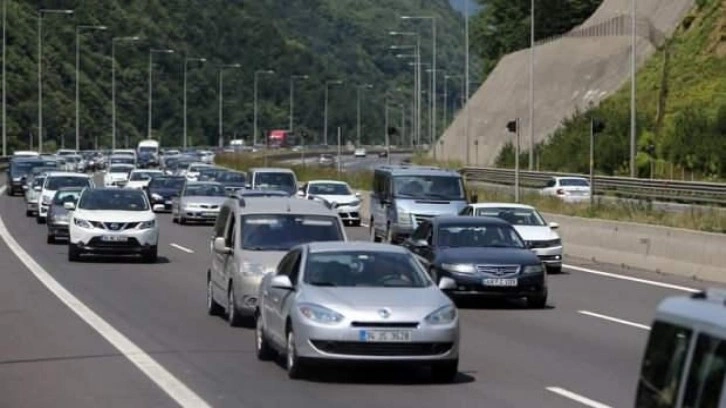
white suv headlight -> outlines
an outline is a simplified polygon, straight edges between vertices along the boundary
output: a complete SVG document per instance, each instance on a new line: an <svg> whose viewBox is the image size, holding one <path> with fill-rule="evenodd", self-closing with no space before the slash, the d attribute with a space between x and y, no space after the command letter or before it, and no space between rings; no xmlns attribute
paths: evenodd
<svg viewBox="0 0 726 408"><path fill-rule="evenodd" d="M268 266L256 263L248 262L242 262L240 266L240 270L243 275L248 276L263 276L270 273L275 272L276 268L273 266Z"/></svg>
<svg viewBox="0 0 726 408"><path fill-rule="evenodd" d="M140 223L138 227L138 229L142 229L141 230L154 228L156 225L156 220L152 220L148 221L145 221Z"/></svg>
<svg viewBox="0 0 726 408"><path fill-rule="evenodd" d="M325 307L314 304L303 303L303 304L298 305L298 309L303 316L318 323L327 324L336 324L340 322L344 319L343 315Z"/></svg>
<svg viewBox="0 0 726 408"><path fill-rule="evenodd" d="M74 218L73 220L75 225L81 228L87 229L91 229L94 227L86 220L78 218Z"/></svg>
<svg viewBox="0 0 726 408"><path fill-rule="evenodd" d="M472 264L456 264L442 263L441 266L444 269L451 272L466 274L472 274L476 272L476 267Z"/></svg>
<svg viewBox="0 0 726 408"><path fill-rule="evenodd" d="M436 325L442 324L446 324L450 323L456 319L457 313L455 305L447 305L436 310L430 314L425 317L425 321L429 324Z"/></svg>

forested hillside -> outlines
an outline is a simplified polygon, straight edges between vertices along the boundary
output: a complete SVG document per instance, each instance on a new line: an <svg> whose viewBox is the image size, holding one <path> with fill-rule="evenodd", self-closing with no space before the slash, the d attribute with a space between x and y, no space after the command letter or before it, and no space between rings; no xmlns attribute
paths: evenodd
<svg viewBox="0 0 726 408"><path fill-rule="evenodd" d="M100 145L109 145L111 132L111 38L139 35L141 42L116 42L118 141L132 144L146 136L149 49L171 48L175 54L154 54L153 83L154 105L153 120L154 136L169 146L182 144L182 76L184 56L206 58L206 63L189 62L189 133L194 143L216 144L218 113L218 65L240 63L242 68L224 70L225 93L224 120L225 138L238 137L251 138L253 123L253 71L272 68L276 75L259 77L259 130L288 127L289 75L310 75L310 80L296 82L296 127L315 137L322 133L324 82L329 79L344 79L345 85L330 87L330 129L341 125L346 135L352 137L355 129L356 84L373 83L374 88L364 92L363 128L364 141L380 141L383 137L383 101L386 90L403 89L397 93L402 102L409 102L413 71L406 60L396 58L389 45L411 43L411 39L389 37L389 30L413 31L420 28L424 60L430 58L430 24L400 21L398 16L408 14L438 16L440 68L452 73L463 72L463 17L452 8L447 0L255 0L123 0L31 1L8 0L7 34L8 132L11 147L26 147L31 136L37 141L37 8L74 9L74 15L43 14L44 139L51 145L64 141L69 146L75 132L74 111L75 58L75 26L100 23L109 27L107 31L82 30L81 45L81 147L91 147L97 138Z"/></svg>

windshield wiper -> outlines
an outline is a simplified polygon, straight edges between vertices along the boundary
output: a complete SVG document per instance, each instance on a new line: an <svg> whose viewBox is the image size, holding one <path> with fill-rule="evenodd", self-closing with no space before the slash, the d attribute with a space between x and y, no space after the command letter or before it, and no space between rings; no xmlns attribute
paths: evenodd
<svg viewBox="0 0 726 408"><path fill-rule="evenodd" d="M309 282L309 284L313 286L326 287L336 287L337 285L331 282Z"/></svg>

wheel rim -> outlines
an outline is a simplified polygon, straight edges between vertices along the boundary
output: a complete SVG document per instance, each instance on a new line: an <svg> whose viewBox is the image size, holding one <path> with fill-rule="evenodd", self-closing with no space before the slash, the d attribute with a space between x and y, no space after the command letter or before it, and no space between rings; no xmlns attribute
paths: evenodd
<svg viewBox="0 0 726 408"><path fill-rule="evenodd" d="M286 359L287 359L287 366L289 371L293 369L295 365L295 357L296 359L295 353L294 336L292 330L288 335Z"/></svg>
<svg viewBox="0 0 726 408"><path fill-rule="evenodd" d="M263 339L262 328L261 316L257 316L256 331L256 347L258 351L262 350Z"/></svg>
<svg viewBox="0 0 726 408"><path fill-rule="evenodd" d="M230 321L233 321L235 317L234 296L234 291L230 289L228 299L228 316Z"/></svg>
<svg viewBox="0 0 726 408"><path fill-rule="evenodd" d="M212 289L211 280L208 279L207 292L207 305L209 310L213 309L212 308Z"/></svg>

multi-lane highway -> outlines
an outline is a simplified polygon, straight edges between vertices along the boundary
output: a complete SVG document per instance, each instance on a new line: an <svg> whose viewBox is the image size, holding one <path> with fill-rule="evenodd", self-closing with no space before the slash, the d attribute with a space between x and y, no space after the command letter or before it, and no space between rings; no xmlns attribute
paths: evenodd
<svg viewBox="0 0 726 408"><path fill-rule="evenodd" d="M564 274L550 276L550 306L544 310L529 310L516 303L489 302L461 306L462 342L460 373L454 385L430 384L426 372L388 369L327 369L311 380L291 381L280 366L255 360L252 329L229 327L223 319L205 315L205 273L208 266L210 227L172 225L169 215L161 215L160 261L153 265L109 259L71 264L66 261L66 245L46 245L44 228L25 216L22 197L0 196L0 407L72 406L77 407L162 407L185 403L190 406L249 407L549 407L632 407L639 366L655 305L666 295L686 294L704 285L643 272L624 273L615 267L570 260ZM367 240L366 227L347 229L350 239Z"/></svg>

